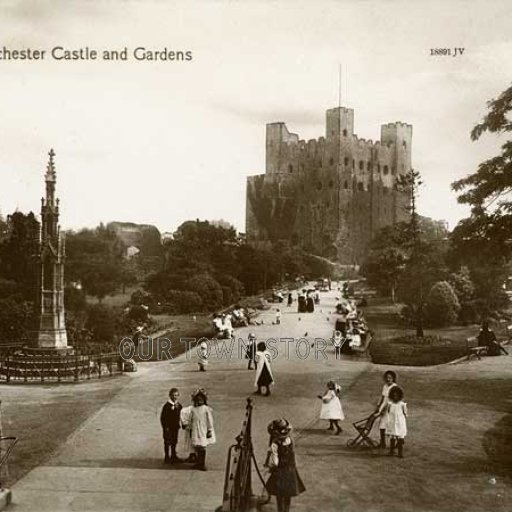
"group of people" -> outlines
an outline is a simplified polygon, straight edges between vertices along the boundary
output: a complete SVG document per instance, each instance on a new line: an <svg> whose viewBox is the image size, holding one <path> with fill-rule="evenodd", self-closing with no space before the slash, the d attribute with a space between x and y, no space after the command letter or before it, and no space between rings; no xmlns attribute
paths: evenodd
<svg viewBox="0 0 512 512"><path fill-rule="evenodd" d="M320 297L318 291L312 290L302 289L298 294L298 302L297 313L310 313L314 312L315 308L315 303L318 304L320 300Z"/></svg>
<svg viewBox="0 0 512 512"><path fill-rule="evenodd" d="M196 469L206 471L206 450L208 446L215 443L215 434L212 410L208 405L206 391L201 388L196 389L191 395L192 404L184 408L178 400L180 395L178 388L172 388L169 392L169 398L162 408L160 416L160 422L163 430L164 448L164 463L169 464L175 464L181 462L193 463ZM178 457L177 448L179 433L183 428L185 438L184 449L188 454L188 458L183 460ZM169 455L169 448L172 453Z"/></svg>
<svg viewBox="0 0 512 512"><path fill-rule="evenodd" d="M393 456L397 450L398 457L402 458L405 439L407 432L407 405L404 401L404 393L397 383L397 374L393 371L386 371L383 376L384 384L375 410L372 415L372 422L378 421L380 436L379 448L385 449L387 439L389 439L389 455ZM335 435L339 435L342 431L339 423L345 419L341 401L341 386L332 380L327 383L325 394L317 396L322 402L320 413L320 419L329 421L328 430L333 431Z"/></svg>
<svg viewBox="0 0 512 512"><path fill-rule="evenodd" d="M335 309L338 316L336 320L335 328L332 339L335 350L336 358L340 355L344 346L350 349L357 349L361 347L369 331L362 311L358 310L355 300L341 299L337 298L336 308Z"/></svg>

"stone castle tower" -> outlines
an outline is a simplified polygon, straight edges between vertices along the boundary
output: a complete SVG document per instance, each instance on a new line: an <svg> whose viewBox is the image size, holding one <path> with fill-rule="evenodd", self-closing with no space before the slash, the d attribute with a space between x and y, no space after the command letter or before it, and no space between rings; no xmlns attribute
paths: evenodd
<svg viewBox="0 0 512 512"><path fill-rule="evenodd" d="M354 132L354 110L342 107L337 107L326 111L326 136L307 141L300 140L298 134L290 133L283 121L266 125L266 174L248 177L246 193L246 234L249 244L264 245L270 242L282 241L310 252L347 264L361 263L370 240L381 227L408 219L409 194L396 190L397 178L411 169L412 126L401 122L391 123L381 126L381 140L375 143L358 137Z"/></svg>
<svg viewBox="0 0 512 512"><path fill-rule="evenodd" d="M64 296L64 271L65 247L58 223L59 217L59 199L55 198L56 175L54 160L55 153L52 149L49 153L49 160L45 176L46 188L46 198L42 198L41 213L41 226L36 257L36 272L37 294L35 304L36 321L35 344L38 348L51 348L58 349L67 347L67 337L65 325Z"/></svg>

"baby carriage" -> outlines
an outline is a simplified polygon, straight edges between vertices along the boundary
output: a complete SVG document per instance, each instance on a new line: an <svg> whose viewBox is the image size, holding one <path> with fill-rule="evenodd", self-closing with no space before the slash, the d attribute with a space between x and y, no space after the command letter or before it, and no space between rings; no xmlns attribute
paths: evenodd
<svg viewBox="0 0 512 512"><path fill-rule="evenodd" d="M354 428L356 429L358 433L357 437L354 438L347 441L347 447L354 447L362 445L366 445L372 448L375 448L379 445L369 437L370 434L375 422L379 416L373 412L371 415L361 420L357 421L353 423Z"/></svg>

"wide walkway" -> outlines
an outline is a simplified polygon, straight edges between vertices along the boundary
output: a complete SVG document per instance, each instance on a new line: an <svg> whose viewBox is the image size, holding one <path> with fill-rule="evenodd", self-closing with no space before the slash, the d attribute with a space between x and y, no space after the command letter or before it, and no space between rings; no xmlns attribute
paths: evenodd
<svg viewBox="0 0 512 512"><path fill-rule="evenodd" d="M252 396L255 402L253 432L257 458L263 463L268 440L266 426L270 420L284 415L293 423L297 439L298 465L308 491L294 501L294 510L339 510L343 502L343 485L325 489L318 471L335 473L339 463L333 458L325 458L333 445L346 442L348 434L336 437L325 431L326 424L318 421L320 402L316 396L323 393L326 381L334 377L346 391L368 365L362 361L335 361L331 345L326 350L327 360L313 350L304 361L295 354L296 341L289 344L289 354L284 348L287 343L280 342L278 357L272 366L276 383L272 397L253 396L254 374L246 369L247 362L236 358L218 360L213 352L207 372L199 373L195 358L184 354L175 360L141 364L137 373L126 377L127 383L114 399L86 421L45 464L31 471L14 486L12 511L168 511L212 511L221 504L227 450L240 430L247 397ZM182 404L187 404L192 390L198 386L207 388L216 426L217 444L210 448L207 456L208 472L195 471L185 464L174 466L164 465L159 417L160 408L166 399L169 388L174 386L180 388ZM322 293L321 303L313 314L297 314L295 305L289 309L284 304L281 325L271 325L275 315L275 307L261 314L264 325L237 330L237 337L247 338L248 331L254 331L260 341L270 338L307 338L309 343L302 343L301 349L305 351L314 338L329 338L332 332L335 291ZM301 442L311 436L315 438L314 457L308 456L307 468L301 462ZM262 488L254 476L254 493L259 494ZM274 501L263 510L276 510Z"/></svg>

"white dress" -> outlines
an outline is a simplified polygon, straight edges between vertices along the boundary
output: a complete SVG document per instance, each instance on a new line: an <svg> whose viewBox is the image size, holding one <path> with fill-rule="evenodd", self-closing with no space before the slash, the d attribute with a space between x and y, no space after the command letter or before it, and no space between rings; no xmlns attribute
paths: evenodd
<svg viewBox="0 0 512 512"><path fill-rule="evenodd" d="M216 442L215 434L214 430L212 410L206 405L202 405L200 406L194 406L191 411L190 416L191 442L192 446L197 447L205 447ZM209 430L211 433L211 437L206 436Z"/></svg>
<svg viewBox="0 0 512 512"><path fill-rule="evenodd" d="M180 415L182 424L184 428L184 435L182 436L183 442L183 451L186 453L192 453L191 434L191 427L190 423L191 415L193 407L192 405L182 408Z"/></svg>
<svg viewBox="0 0 512 512"><path fill-rule="evenodd" d="M344 420L344 414L342 408L341 402L334 390L328 390L322 399L322 405L320 415L320 419L325 420Z"/></svg>
<svg viewBox="0 0 512 512"><path fill-rule="evenodd" d="M395 403L389 401L388 408L388 416L386 430L386 434L403 440L407 434L407 427L406 423L407 411L407 406L405 402L401 401Z"/></svg>
<svg viewBox="0 0 512 512"><path fill-rule="evenodd" d="M388 413L388 408L387 408L389 401L389 392L392 387L397 386L396 382L389 385L387 384L383 384L382 395L382 399L381 404L379 408L381 415L379 423L379 429L386 429L387 425Z"/></svg>

